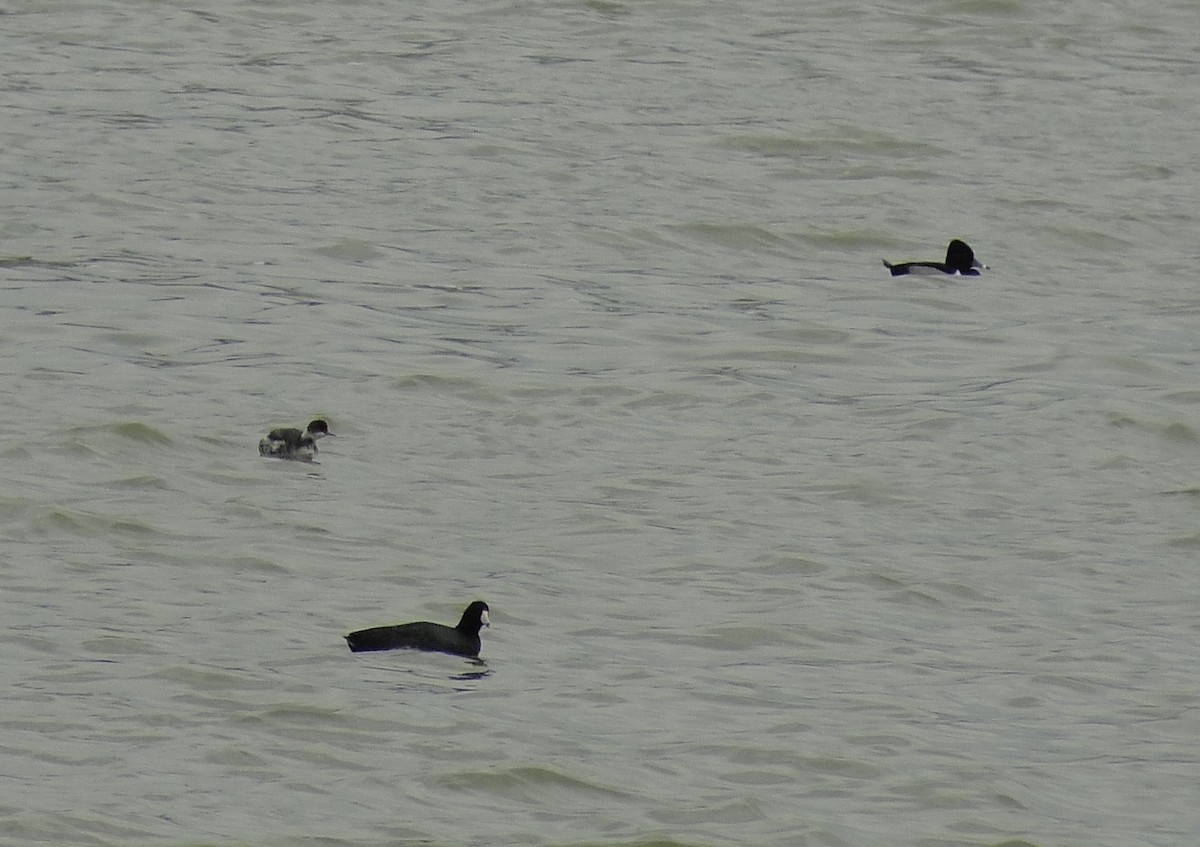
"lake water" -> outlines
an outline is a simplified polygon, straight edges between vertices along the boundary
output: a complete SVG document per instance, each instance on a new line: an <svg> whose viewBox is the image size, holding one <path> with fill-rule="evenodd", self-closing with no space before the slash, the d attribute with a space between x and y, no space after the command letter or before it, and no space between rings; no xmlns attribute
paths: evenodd
<svg viewBox="0 0 1200 847"><path fill-rule="evenodd" d="M1190 0L1035 3L1028 0L548 2L66 2L10 2L0 15L2 453L8 484L0 505L0 842L16 845L322 845L605 845L661 847L1181 845L1200 835L1200 644L1200 307L1196 148L1200 130L1200 7ZM351 629L418 618L450 622L477 596L491 603L481 664L411 652L350 655L341 637ZM262 460L255 446L267 429L320 416L334 431L314 464ZM992 268L980 278L889 277L880 260L939 259L951 237L965 238Z"/></svg>

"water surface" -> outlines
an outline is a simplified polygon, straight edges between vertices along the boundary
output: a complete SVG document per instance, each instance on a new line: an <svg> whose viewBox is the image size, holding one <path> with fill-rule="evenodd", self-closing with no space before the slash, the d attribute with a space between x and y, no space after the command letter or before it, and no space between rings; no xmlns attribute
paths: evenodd
<svg viewBox="0 0 1200 847"><path fill-rule="evenodd" d="M1200 829L1191 798L1200 776L1196 646L1198 475L1196 134L1199 12L1192 4L974 2L824 3L213 3L191 7L114 1L15 5L0 14L6 121L0 126L3 452L10 485L0 504L0 681L5 689L0 835L19 844L958 845L1181 845ZM452 622L475 596L492 606L481 666L412 652L351 656L341 635L362 626L421 618ZM993 269L980 280L889 278L879 259L938 259L951 236L966 239ZM267 429L319 416L335 430L314 465L260 460L255 444Z"/></svg>

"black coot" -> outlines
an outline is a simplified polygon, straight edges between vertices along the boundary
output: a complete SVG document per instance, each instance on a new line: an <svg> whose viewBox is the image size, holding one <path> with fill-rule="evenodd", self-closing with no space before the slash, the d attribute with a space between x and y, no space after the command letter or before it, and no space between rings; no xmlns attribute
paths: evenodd
<svg viewBox="0 0 1200 847"><path fill-rule="evenodd" d="M416 622L397 625L376 627L353 632L345 637L352 652L376 651L405 648L447 653L472 658L477 657L481 648L480 629L489 625L489 607L484 601L476 600L466 608L457 626L452 627L430 622Z"/></svg>

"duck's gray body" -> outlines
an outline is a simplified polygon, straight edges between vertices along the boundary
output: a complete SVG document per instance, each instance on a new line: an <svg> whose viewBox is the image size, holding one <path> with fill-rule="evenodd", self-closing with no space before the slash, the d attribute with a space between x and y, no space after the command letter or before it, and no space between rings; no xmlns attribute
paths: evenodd
<svg viewBox="0 0 1200 847"><path fill-rule="evenodd" d="M317 452L316 440L321 437L334 434L329 431L327 423L322 420L313 420L304 431L296 428L279 428L271 430L259 443L260 456L287 459L311 459Z"/></svg>

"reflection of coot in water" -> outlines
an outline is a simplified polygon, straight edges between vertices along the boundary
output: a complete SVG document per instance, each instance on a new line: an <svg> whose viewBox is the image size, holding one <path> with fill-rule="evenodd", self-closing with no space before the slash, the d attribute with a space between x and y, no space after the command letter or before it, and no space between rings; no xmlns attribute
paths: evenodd
<svg viewBox="0 0 1200 847"><path fill-rule="evenodd" d="M472 658L477 657L481 648L480 629L489 625L488 606L485 602L478 600L471 603L464 612L457 626L452 627L430 622L418 622L370 628L353 632L345 637L352 652L376 651L406 648L447 653Z"/></svg>

